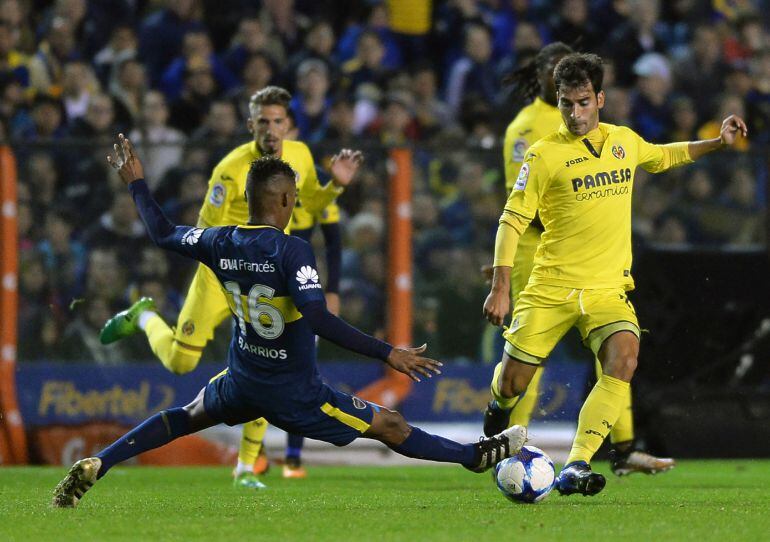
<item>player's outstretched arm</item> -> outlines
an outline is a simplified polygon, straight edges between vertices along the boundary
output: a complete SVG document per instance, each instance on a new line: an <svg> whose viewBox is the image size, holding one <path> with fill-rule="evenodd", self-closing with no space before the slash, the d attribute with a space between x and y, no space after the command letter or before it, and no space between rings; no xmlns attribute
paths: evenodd
<svg viewBox="0 0 770 542"><path fill-rule="evenodd" d="M688 151L692 160L696 160L710 152L734 145L738 136L747 137L748 131L744 120L740 117L736 115L731 115L723 121L720 132L720 138L690 142L688 146Z"/></svg>
<svg viewBox="0 0 770 542"><path fill-rule="evenodd" d="M415 381L420 382L419 374L429 378L436 374L442 374L439 368L443 365L441 362L425 357L420 356L427 348L427 343L419 347L403 348L393 348L386 361L386 363L396 370L405 374Z"/></svg>
<svg viewBox="0 0 770 542"><path fill-rule="evenodd" d="M315 301L301 306L300 311L307 320L315 334L353 352L384 361L397 370L406 374L415 381L419 381L419 374L428 377L441 372L437 369L442 364L435 360L417 355L425 351L426 346L405 349L395 348L389 344L364 333L328 311L324 302Z"/></svg>
<svg viewBox="0 0 770 542"><path fill-rule="evenodd" d="M118 144L114 144L114 155L107 156L107 161L117 172L121 180L127 185L150 237L157 246L194 258L207 264L208 252L205 247L210 236L203 237L204 230L187 226L178 226L168 219L152 196L147 185L144 181L143 166L131 143L122 133L118 135ZM204 231L214 232L216 228Z"/></svg>

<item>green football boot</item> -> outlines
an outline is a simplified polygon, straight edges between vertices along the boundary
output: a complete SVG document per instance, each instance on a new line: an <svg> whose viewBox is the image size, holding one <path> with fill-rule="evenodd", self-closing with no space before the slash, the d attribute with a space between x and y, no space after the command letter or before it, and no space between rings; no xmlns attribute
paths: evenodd
<svg viewBox="0 0 770 542"><path fill-rule="evenodd" d="M234 477L233 485L237 488L260 490L268 488L265 484L260 481L258 476L252 473L248 472L244 472L239 475Z"/></svg>
<svg viewBox="0 0 770 542"><path fill-rule="evenodd" d="M129 308L118 313L107 321L100 333L100 340L102 344L109 344L139 332L138 318L141 313L147 310L155 311L156 309L153 299L148 297L142 297Z"/></svg>

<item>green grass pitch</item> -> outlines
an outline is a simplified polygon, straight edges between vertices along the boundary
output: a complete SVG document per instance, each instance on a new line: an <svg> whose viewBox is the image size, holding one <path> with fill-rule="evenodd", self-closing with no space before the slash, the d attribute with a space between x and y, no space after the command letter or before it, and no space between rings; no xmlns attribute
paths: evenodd
<svg viewBox="0 0 770 542"><path fill-rule="evenodd" d="M596 497L550 495L546 501L536 505L515 505L501 497L488 475L476 475L454 467L310 467L307 480L282 480L278 468L266 475L267 491L253 492L232 488L228 468L165 468L137 467L115 468L86 495L77 509L54 509L50 506L51 490L67 470L62 467L0 468L0 541L200 540L343 541L467 541L562 540L725 541L770 539L770 461L688 461L669 473L653 476L635 475L621 479L610 475L606 489ZM596 464L595 469L607 473L607 464Z"/></svg>

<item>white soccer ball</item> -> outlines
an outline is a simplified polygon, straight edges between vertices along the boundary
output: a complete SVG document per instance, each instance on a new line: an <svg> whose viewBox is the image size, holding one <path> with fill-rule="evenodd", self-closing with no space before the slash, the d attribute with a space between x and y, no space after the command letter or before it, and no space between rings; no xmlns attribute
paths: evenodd
<svg viewBox="0 0 770 542"><path fill-rule="evenodd" d="M497 487L504 496L513 502L524 503L535 503L544 500L553 488L555 477L555 471L553 463L547 454L538 448L531 446L524 446L519 453L498 463L495 469L495 478Z"/></svg>

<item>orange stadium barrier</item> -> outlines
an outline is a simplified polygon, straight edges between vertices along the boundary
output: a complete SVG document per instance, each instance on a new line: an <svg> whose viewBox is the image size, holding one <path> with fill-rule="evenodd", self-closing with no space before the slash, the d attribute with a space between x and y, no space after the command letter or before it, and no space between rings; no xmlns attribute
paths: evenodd
<svg viewBox="0 0 770 542"><path fill-rule="evenodd" d="M16 191L17 181L16 160L9 146L0 146L0 347L0 454L0 464L27 464L28 456L25 432L17 402L15 380L18 293L17 289L18 279L17 208Z"/></svg>
<svg viewBox="0 0 770 542"><path fill-rule="evenodd" d="M59 465L69 465L80 458L92 455L121 437L131 428L122 424L106 422L92 422L76 426L50 426L33 429L30 433L30 446L33 458L36 463ZM190 435L174 441L160 448L140 454L132 463L167 466L186 465L233 465L237 458L237 449L213 442L196 435Z"/></svg>
<svg viewBox="0 0 770 542"><path fill-rule="evenodd" d="M388 341L398 347L411 346L412 334L412 284L413 280L412 263L412 150L404 148L397 148L390 151L391 176L389 186L388 273L388 303L386 320ZM383 377L358 392L357 395L364 399L391 408L401 403L411 390L412 382L407 376L388 367Z"/></svg>

